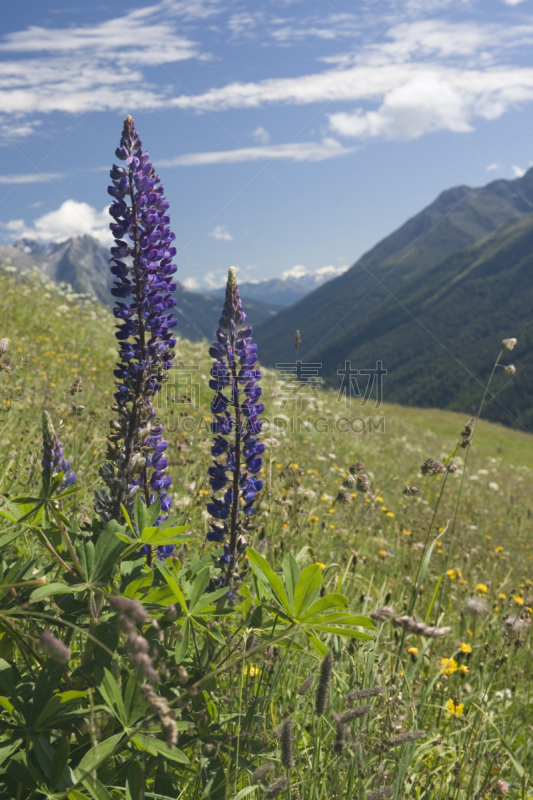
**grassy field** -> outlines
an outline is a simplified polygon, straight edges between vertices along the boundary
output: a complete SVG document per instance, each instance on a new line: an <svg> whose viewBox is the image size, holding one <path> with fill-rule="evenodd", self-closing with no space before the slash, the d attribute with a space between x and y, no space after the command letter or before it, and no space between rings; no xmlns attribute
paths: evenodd
<svg viewBox="0 0 533 800"><path fill-rule="evenodd" d="M342 590L354 612L368 614L385 605L400 615L410 611L426 625L451 626L444 638L423 637L383 618L370 643L324 635L335 659L327 714L313 714L314 689L300 696L298 688L321 664L300 642L300 649L272 648L243 670L229 670L214 694L215 714L220 723L229 721L230 736L214 757L199 740L192 750L199 774L216 762L226 777L223 788L199 788L194 773L182 787L182 797L264 797L264 786L251 787L249 774L268 757L281 774L279 724L290 715L293 719L295 760L284 796L312 800L323 798L409 798L438 800L533 796L531 728L531 607L533 603L532 501L533 439L527 434L479 421L470 449L460 449L452 460L458 469L433 478L421 476L420 466L428 457L444 461L456 445L469 415L385 405L380 409L345 409L331 391L322 391L320 409L304 408L296 414L311 419L310 429L292 433L279 424L268 432L261 507L248 534L254 547L262 542L270 563L279 571L284 554L291 551L302 564L319 563L326 593ZM90 300L73 296L68 287L54 287L36 275L21 283L3 269L0 338L9 337L11 365L0 374L0 492L8 499L36 488L40 482L41 408L51 412L67 456L84 490L75 496L78 520L92 518L92 493L99 485L98 468L104 457L113 386L111 372L114 361L113 315ZM205 554L214 547L206 542L211 393L206 383L211 361L205 343L177 342L178 359L199 369L175 373L159 411L169 431L169 457L175 507L198 539L198 553ZM384 432L346 433L329 431L343 416L384 417ZM362 460L372 491L362 496L343 487L344 503L336 499L351 463ZM282 418L275 372L267 371L262 383L268 419ZM363 703L371 707L341 727L334 716ZM180 402L195 393L177 378L190 374L199 386L199 404ZM25 536L12 546L35 557L41 545ZM379 686L382 692L369 698L345 699L352 691ZM395 742L394 736L413 731L425 732L412 740ZM327 419L327 433L314 429L312 417ZM71 394L74 379L82 378L82 393ZM406 485L419 488L412 497L402 494ZM151 797L166 797L165 790L152 788ZM247 711L245 727L238 722ZM234 745L236 758L227 756Z"/></svg>

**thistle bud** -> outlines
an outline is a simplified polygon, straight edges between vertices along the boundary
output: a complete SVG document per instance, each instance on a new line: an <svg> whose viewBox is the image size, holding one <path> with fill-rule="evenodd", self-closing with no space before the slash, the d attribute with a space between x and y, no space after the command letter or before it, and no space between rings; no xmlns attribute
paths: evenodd
<svg viewBox="0 0 533 800"><path fill-rule="evenodd" d="M345 479L342 484L342 487L346 489L352 489L355 487L356 483L356 478L351 474L345 478Z"/></svg>
<svg viewBox="0 0 533 800"><path fill-rule="evenodd" d="M370 492L370 482L368 476L363 474L357 476L356 481L356 490L360 493L364 494Z"/></svg>
<svg viewBox="0 0 533 800"><path fill-rule="evenodd" d="M349 467L349 471L352 475L356 475L361 472L364 468L364 463L361 461L357 461Z"/></svg>

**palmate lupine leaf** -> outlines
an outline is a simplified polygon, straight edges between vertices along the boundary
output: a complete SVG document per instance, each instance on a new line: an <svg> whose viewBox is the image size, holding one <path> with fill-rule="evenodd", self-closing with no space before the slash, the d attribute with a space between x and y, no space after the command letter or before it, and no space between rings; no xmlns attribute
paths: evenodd
<svg viewBox="0 0 533 800"><path fill-rule="evenodd" d="M294 557L285 559L283 569L287 588L283 585L283 581L272 569L264 557L251 548L247 548L248 561L253 572L277 605L273 607L264 604L263 607L279 618L289 623L287 630L292 629L296 625L307 635L315 650L322 655L328 650L320 641L316 634L318 632L367 640L373 639L370 635L354 627L374 630L374 625L369 617L350 614L347 597L339 593L333 593L318 599L323 580L322 571L317 564L310 565L300 572L299 568Z"/></svg>

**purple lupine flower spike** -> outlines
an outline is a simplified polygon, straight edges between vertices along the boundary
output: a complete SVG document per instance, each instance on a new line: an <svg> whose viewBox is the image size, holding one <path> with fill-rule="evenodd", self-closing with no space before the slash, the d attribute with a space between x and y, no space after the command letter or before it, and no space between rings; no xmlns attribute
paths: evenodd
<svg viewBox="0 0 533 800"><path fill-rule="evenodd" d="M110 209L114 221L109 225L116 241L112 249L111 270L116 279L111 292L116 299L113 313L118 322L116 334L120 359L115 368L116 388L114 409L119 421L112 421L106 462L100 473L109 489L97 492L97 508L104 521L111 518L122 521L121 503L129 510L137 493L148 506L159 499L162 514L167 514L173 504L168 492L172 479L167 474L168 461L165 454L168 445L163 436L163 426L156 421L152 400L167 378L167 371L171 368L176 340L172 331L178 322L171 312L177 301L172 295L176 288L173 276L178 269L172 262L177 250L172 245L175 236L170 229L169 204L163 194L163 188L138 135L132 118L128 116L125 121L120 146L115 153L124 166L113 165L111 172L112 184L108 190L113 199Z"/></svg>
<svg viewBox="0 0 533 800"><path fill-rule="evenodd" d="M76 474L70 470L70 465L63 455L63 449L55 430L53 424L50 414L44 409L42 416L43 447L42 472L43 478L49 480L55 477L60 473L64 473L64 478L61 487L63 489L70 487L76 482Z"/></svg>
<svg viewBox="0 0 533 800"><path fill-rule="evenodd" d="M209 353L215 360L211 370L210 386L215 392L211 407L213 413L212 432L216 435L211 450L213 465L209 468L210 482L214 494L207 508L209 514L223 525L213 523L206 537L213 542L225 542L220 562L221 566L228 565L228 585L231 581L236 560L239 538L240 515L253 516L256 511L254 504L257 493L263 488L263 481L257 477L262 467L262 454L266 446L257 440L263 426L259 418L265 407L258 401L263 391L257 384L261 377L261 371L255 367L257 360L257 346L252 343L252 326L239 327L247 320L243 310L236 279L235 270L231 267L228 274L224 307L216 335L217 341L212 344ZM217 498L216 493L224 491L223 495Z"/></svg>

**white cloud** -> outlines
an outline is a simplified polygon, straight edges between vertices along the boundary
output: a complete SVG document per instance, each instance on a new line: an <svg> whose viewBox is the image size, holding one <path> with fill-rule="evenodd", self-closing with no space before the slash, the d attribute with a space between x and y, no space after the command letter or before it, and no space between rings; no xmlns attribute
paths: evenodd
<svg viewBox="0 0 533 800"><path fill-rule="evenodd" d="M503 0L503 1L506 5L513 6L519 5L521 3L525 1L523 0Z"/></svg>
<svg viewBox="0 0 533 800"><path fill-rule="evenodd" d="M261 125L252 132L252 136L257 143L263 145L267 145L270 141L270 135Z"/></svg>
<svg viewBox="0 0 533 800"><path fill-rule="evenodd" d="M500 164L498 163L492 163L488 165L487 164L486 171L488 172L492 172L499 169L500 168Z"/></svg>
<svg viewBox="0 0 533 800"><path fill-rule="evenodd" d="M511 169L512 169L514 177L516 178L520 178L524 176L526 171L525 169L520 167L516 165L512 165Z"/></svg>
<svg viewBox="0 0 533 800"><path fill-rule="evenodd" d="M282 159L300 162L308 161L315 162L350 154L355 151L356 147L346 147L334 139L327 137L319 143L310 142L263 146L231 150L186 154L170 159L165 159L158 161L158 167L211 165L212 164L230 164L251 161Z"/></svg>
<svg viewBox="0 0 533 800"><path fill-rule="evenodd" d="M58 180L64 177L64 175L60 173L41 173L36 172L28 174L22 174L0 175L0 184L13 184L36 183L43 183L50 182L54 180Z"/></svg>
<svg viewBox="0 0 533 800"><path fill-rule="evenodd" d="M47 213L36 219L32 224L28 225L22 220L13 220L2 226L15 237L24 236L46 242L60 242L74 236L89 235L101 239L106 246L112 239L109 229L109 218L108 205L100 212L85 202L79 202L72 200L67 200L58 209Z"/></svg>
<svg viewBox="0 0 533 800"><path fill-rule="evenodd" d="M329 60L336 68L297 77L268 79L258 82L234 83L199 94L175 97L170 103L180 108L201 111L215 111L240 108L258 108L274 104L298 105L316 103L333 104L355 101L356 107L349 111L331 111L329 119L332 132L351 138L412 139L436 130L471 131L477 119L495 120L511 109L533 100L533 68L510 64L510 53L521 48L525 51L533 45L533 26L531 22L505 27L492 24L454 23L432 19L416 22L407 27L392 27L383 40Z"/></svg>
<svg viewBox="0 0 533 800"><path fill-rule="evenodd" d="M217 289L222 287L226 285L228 275L227 270L214 270L209 272L204 276L203 281L205 285L209 289ZM235 270L238 274L239 270L240 272L239 267L235 267Z"/></svg>
<svg viewBox="0 0 533 800"><path fill-rule="evenodd" d="M213 238L220 241L232 241L234 237L231 235L225 226L218 225L207 235Z"/></svg>
<svg viewBox="0 0 533 800"><path fill-rule="evenodd" d="M8 34L0 42L0 53L17 55L17 59L0 61L0 108L3 114L24 115L55 111L75 113L92 110L156 109L164 105L171 89L150 84L146 68L197 58L205 58L197 43L182 33L185 23L212 15L218 11L217 0L204 0L185 2L162 0L157 4L132 11L120 17L94 25L53 28L30 26L26 29ZM20 135L26 135L27 128L22 127Z"/></svg>
<svg viewBox="0 0 533 800"><path fill-rule="evenodd" d="M339 135L358 139L377 138L410 140L432 131L446 129L458 132L466 132L472 129L469 121L470 115L464 95L440 74L426 72L412 78L409 82L393 89L385 95L382 105L375 111L364 112L361 108L350 113L340 112L329 116L331 128Z"/></svg>

